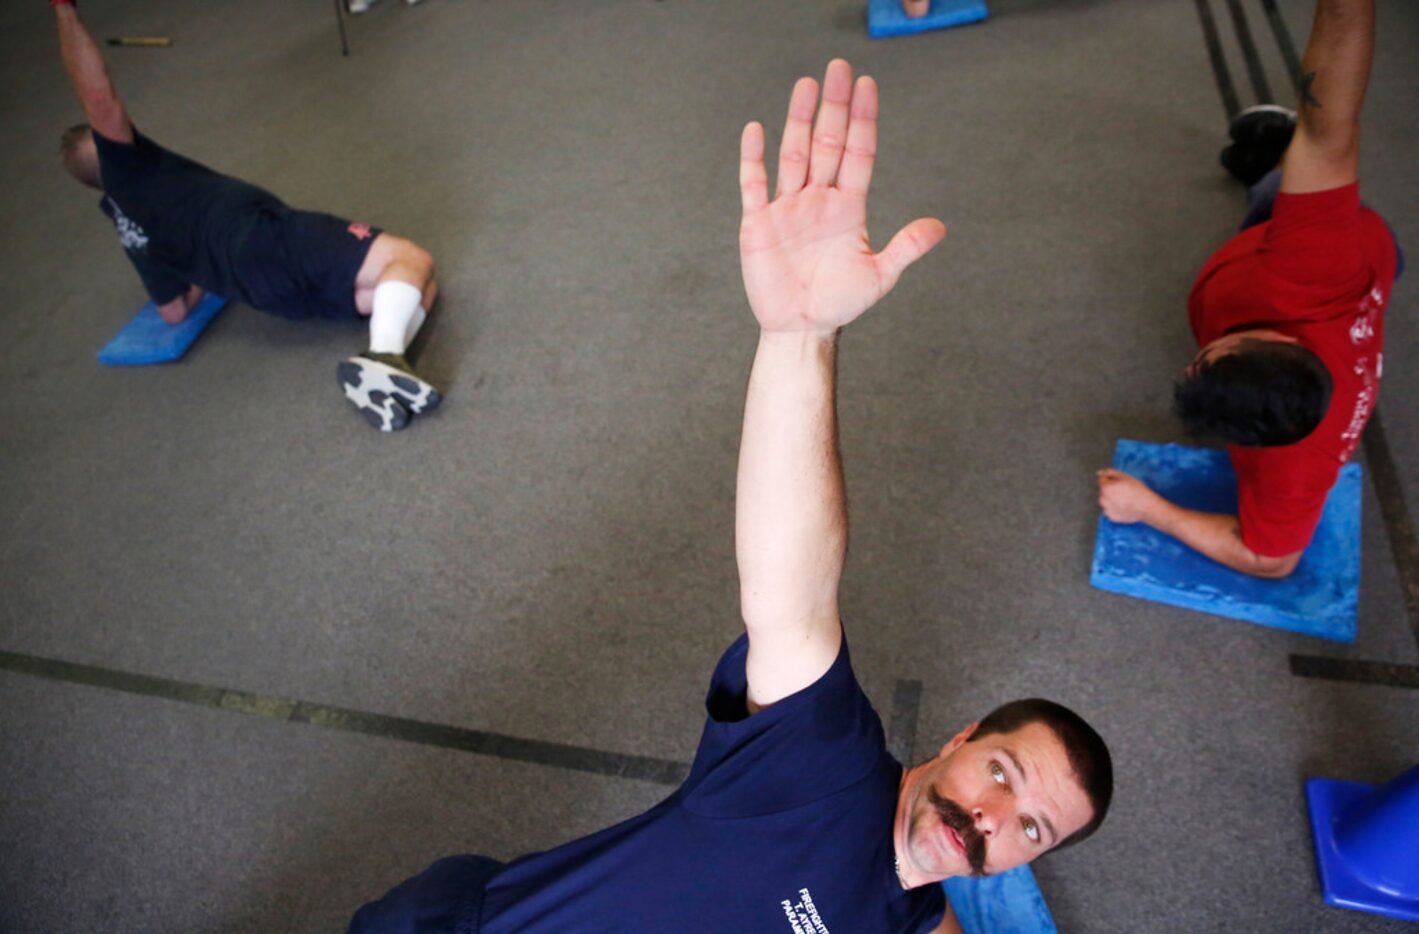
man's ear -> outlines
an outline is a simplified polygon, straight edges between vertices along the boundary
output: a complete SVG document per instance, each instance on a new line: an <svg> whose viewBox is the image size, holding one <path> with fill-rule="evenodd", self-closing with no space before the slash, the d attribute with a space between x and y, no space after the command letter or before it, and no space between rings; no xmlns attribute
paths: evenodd
<svg viewBox="0 0 1419 934"><path fill-rule="evenodd" d="M979 724L979 720L969 724L946 744L941 749L940 756L946 756L953 752L968 740L975 732Z"/></svg>

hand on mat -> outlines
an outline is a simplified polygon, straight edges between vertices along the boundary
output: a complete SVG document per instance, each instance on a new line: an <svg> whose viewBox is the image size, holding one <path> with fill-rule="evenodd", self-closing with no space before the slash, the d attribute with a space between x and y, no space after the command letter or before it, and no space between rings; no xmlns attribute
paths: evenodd
<svg viewBox="0 0 1419 934"><path fill-rule="evenodd" d="M156 306L159 316L169 325L177 325L182 323L201 300L205 291L199 286L193 285L186 292L169 302L162 305Z"/></svg>
<svg viewBox="0 0 1419 934"><path fill-rule="evenodd" d="M876 83L865 75L854 84L850 64L840 59L828 64L816 126L812 126L818 88L813 78L800 78L792 92L779 158L776 197L768 199L763 125L751 121L742 133L740 175L743 212L740 234L742 272L750 304L761 327L767 331L815 331L829 333L857 318L893 287L903 270L935 246L946 234L939 219L917 219L898 232L880 253L873 253L866 229L867 194L875 156L878 101Z"/></svg>
<svg viewBox="0 0 1419 934"><path fill-rule="evenodd" d="M902 0L903 8L908 17L919 18L924 16L929 12L930 0Z"/></svg>
<svg viewBox="0 0 1419 934"><path fill-rule="evenodd" d="M1108 520L1122 524L1130 524L1146 520L1160 497L1143 482L1124 472L1110 467L1096 472L1099 488L1099 504Z"/></svg>

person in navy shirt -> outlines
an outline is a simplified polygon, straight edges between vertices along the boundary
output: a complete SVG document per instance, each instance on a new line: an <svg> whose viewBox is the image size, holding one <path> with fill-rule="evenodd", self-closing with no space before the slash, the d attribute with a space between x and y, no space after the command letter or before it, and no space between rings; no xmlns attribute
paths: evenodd
<svg viewBox="0 0 1419 934"><path fill-rule="evenodd" d="M438 406L441 394L414 371L404 355L438 296L432 256L419 245L369 226L321 213L293 209L264 189L220 173L163 147L136 129L108 76L102 54L77 13L73 0L53 0L62 60L87 120L61 135L62 164L77 180L104 193L99 207L113 223L122 246L162 319L174 326L183 322L205 293L217 294L285 318L370 318L370 350L337 363L337 375L343 394L376 429L393 432Z"/></svg>
<svg viewBox="0 0 1419 934"><path fill-rule="evenodd" d="M763 128L751 122L741 138L742 275L761 332L747 391L738 477L736 531L744 634L722 656L710 683L705 728L688 778L669 798L645 813L591 836L503 865L479 855L447 857L356 912L350 934L502 934L540 932L798 934L958 931L937 881L950 876L1003 871L1091 833L1104 818L1113 787L1110 754L1097 734L1069 710L1044 700L1014 701L958 733L935 757L907 771L886 751L882 725L854 675L839 615L838 588L846 550L847 520L836 432L835 367L838 332L890 290L902 272L944 238L941 222L923 218L904 227L880 253L872 253L865 231L866 195L875 153L877 91L874 82L837 59L828 66L819 106L817 81L803 77L794 88L780 154L777 196L768 199Z"/></svg>

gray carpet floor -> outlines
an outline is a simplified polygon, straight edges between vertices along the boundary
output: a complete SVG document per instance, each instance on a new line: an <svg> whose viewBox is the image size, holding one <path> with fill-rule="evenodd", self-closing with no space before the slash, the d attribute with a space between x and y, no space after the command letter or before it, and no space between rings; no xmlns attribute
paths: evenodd
<svg viewBox="0 0 1419 934"><path fill-rule="evenodd" d="M1241 218L1242 193L1216 166L1226 120L1191 1L997 0L983 25L885 42L866 39L861 0L389 0L349 24L353 55L342 59L330 2L275 0L84 0L96 35L171 35L170 49L109 49L112 74L140 127L163 143L306 206L377 224L425 244L437 258L445 296L417 350L421 365L448 390L444 408L396 437L371 432L340 397L334 364L364 346L357 325L287 322L234 306L176 366L101 368L93 355L144 300L108 223L55 161L57 132L81 118L62 77L48 6L36 1L0 8L0 208L12 231L0 241L0 477L0 652L592 750L686 762L700 732L703 689L717 655L738 630L731 507L740 410L755 334L738 275L737 138L745 120L764 119L774 142L791 82L840 54L880 81L883 123L869 219L879 242L914 216L940 215L951 235L842 341L841 428L854 531L843 601L860 680L886 716L903 681L922 683L915 750L921 756L998 702L1024 695L1052 696L1084 712L1113 744L1119 780L1114 812L1095 840L1034 864L1063 932L1401 931L1400 923L1326 907L1320 899L1302 790L1308 776L1384 781L1419 759L1419 692L1293 677L1287 657L1301 653L1414 665L1419 659L1374 487L1366 481L1359 639L1349 647L1099 592L1087 583L1096 516L1093 476L1119 437L1183 441L1168 411L1172 373L1192 355L1184 302L1196 269ZM339 932L355 907L443 854L474 851L506 859L630 817L665 796L665 784L534 762L254 715L264 702L232 696L205 706L36 673L0 669L0 931ZM1418 257L1419 6L1380 0L1379 47L1364 124L1363 191ZM1419 502L1419 296L1411 273L1389 305L1381 411L1405 493ZM1286 81L1258 5L1247 4L1276 89ZM1299 45L1309 29L1308 2L1281 3ZM1233 72L1245 91L1245 71L1226 28Z"/></svg>

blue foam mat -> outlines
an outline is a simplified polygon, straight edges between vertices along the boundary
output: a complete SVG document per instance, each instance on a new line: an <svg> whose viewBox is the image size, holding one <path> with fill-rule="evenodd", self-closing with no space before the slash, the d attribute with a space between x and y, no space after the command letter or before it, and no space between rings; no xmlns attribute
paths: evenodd
<svg viewBox="0 0 1419 934"><path fill-rule="evenodd" d="M984 0L932 0L927 14L920 18L908 17L899 0L868 0L868 35L872 38L883 38L917 33L973 23L986 19L988 12Z"/></svg>
<svg viewBox="0 0 1419 934"><path fill-rule="evenodd" d="M226 298L206 293L180 324L170 325L161 318L152 302L147 303L98 353L99 362L112 366L147 365L173 361L183 356L217 314L228 303Z"/></svg>
<svg viewBox="0 0 1419 934"><path fill-rule="evenodd" d="M954 914L966 934L1057 934L1057 929L1032 872L1028 866L1021 866L1000 874L983 877L953 877L942 882Z"/></svg>
<svg viewBox="0 0 1419 934"><path fill-rule="evenodd" d="M1100 515L1090 581L1097 588L1181 607L1344 642L1355 639L1360 571L1361 468L1354 463L1343 466L1316 532L1293 574L1283 580L1266 580L1232 571L1145 524L1119 525ZM1184 507L1205 511L1236 514L1237 502L1235 475L1225 451L1124 440L1118 440L1112 465L1139 478L1162 495Z"/></svg>

